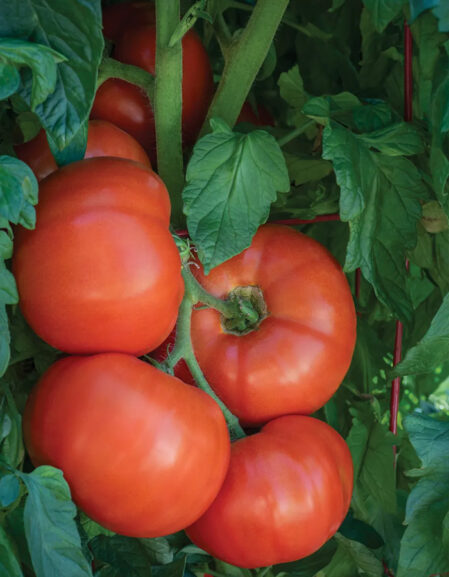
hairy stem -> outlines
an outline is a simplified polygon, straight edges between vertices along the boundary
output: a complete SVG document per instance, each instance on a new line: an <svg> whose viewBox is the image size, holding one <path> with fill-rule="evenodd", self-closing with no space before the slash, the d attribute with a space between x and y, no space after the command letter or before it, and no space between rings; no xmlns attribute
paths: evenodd
<svg viewBox="0 0 449 577"><path fill-rule="evenodd" d="M235 440L244 437L245 434L239 423L237 418L233 415L212 389L204 376L199 366L194 353L191 341L191 319L193 306L196 302L196 295L191 293L187 285L185 294L179 310L178 320L176 330L176 343L172 353L169 357L167 364L172 367L183 357L198 386L216 401L223 413L230 432L231 440Z"/></svg>
<svg viewBox="0 0 449 577"><path fill-rule="evenodd" d="M148 72L139 67L128 64L125 64L114 59L109 57L104 58L100 66L97 83L97 88L107 80L111 78L116 78L134 84L143 90L146 94L149 100L153 102L155 81L153 76Z"/></svg>
<svg viewBox="0 0 449 577"><path fill-rule="evenodd" d="M169 46L170 40L180 21L180 0L156 0L156 24L157 28L156 49L156 75L154 97L154 109L157 145L158 173L166 185L169 192L172 206L172 221L175 226L181 226L183 219L181 195L184 183L182 144L182 42L177 42L173 47Z"/></svg>
<svg viewBox="0 0 449 577"><path fill-rule="evenodd" d="M231 43L226 52L226 62L221 80L202 129L202 134L209 132L209 120L214 117L220 117L231 126L233 126L257 74L265 59L282 18L288 4L288 0L259 0L256 5L246 27L238 39Z"/></svg>

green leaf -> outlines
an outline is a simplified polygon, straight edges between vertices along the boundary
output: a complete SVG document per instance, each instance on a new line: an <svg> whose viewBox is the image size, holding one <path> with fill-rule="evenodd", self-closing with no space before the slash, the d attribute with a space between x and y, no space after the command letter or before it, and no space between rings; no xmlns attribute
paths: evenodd
<svg viewBox="0 0 449 577"><path fill-rule="evenodd" d="M367 394L371 394L373 390L386 385L385 372L389 366L386 360L388 356L392 351L393 339L389 341L382 339L374 327L370 325L364 315L357 318L357 340L350 368L344 381L350 382L359 392Z"/></svg>
<svg viewBox="0 0 449 577"><path fill-rule="evenodd" d="M333 168L331 163L323 159L305 158L286 153L284 156L286 161L290 179L297 186L298 186L307 182L321 180L332 172Z"/></svg>
<svg viewBox="0 0 449 577"><path fill-rule="evenodd" d="M64 479L61 471L49 466L37 467L31 474L17 473L28 489L28 496L26 500L24 514L25 532L34 569L38 577L60 577L64 575L75 577L86 577L92 575L90 566L82 553L80 537L74 519L77 509L71 500L69 487Z"/></svg>
<svg viewBox="0 0 449 577"><path fill-rule="evenodd" d="M348 92L345 92L331 96L325 96L312 98L308 100L303 109L305 115L316 120L319 124L328 125L330 117L337 117L342 113L346 113L360 106L361 106L360 100L354 95Z"/></svg>
<svg viewBox="0 0 449 577"><path fill-rule="evenodd" d="M361 543L348 539L339 533L336 533L335 538L338 545L337 551L328 566L318 573L316 577L350 577L358 575L362 575L368 577L383 577L383 567L381 562L374 554L371 550Z"/></svg>
<svg viewBox="0 0 449 577"><path fill-rule="evenodd" d="M152 565L159 564L166 564L173 562L173 554L170 546L167 540L163 538L151 539L137 539L118 535L114 535L109 537L105 535L97 535L90 543L90 547L95 558L110 565L129 577L152 577Z"/></svg>
<svg viewBox="0 0 449 577"><path fill-rule="evenodd" d="M376 29L380 32L384 31L388 24L398 16L402 8L407 2L407 0L363 0L365 6L371 13Z"/></svg>
<svg viewBox="0 0 449 577"><path fill-rule="evenodd" d="M391 512L396 511L396 501L393 446L397 441L393 434L389 432L386 426L377 421L370 408L361 407L357 409L353 408L349 411L354 415L353 424L347 440L354 462L354 476L353 511L357 518L371 524L370 509L366 502L372 499L376 503L378 508Z"/></svg>
<svg viewBox="0 0 449 577"><path fill-rule="evenodd" d="M407 525L401 544L397 577L418 577L449 571L449 556L448 549L443 540L447 537L447 516L449 508L449 496L447 489L449 482L449 423L437 421L425 415L412 414L404 419L404 426L417 453L422 462L421 469L409 472L420 479L412 490L407 502L406 521Z"/></svg>
<svg viewBox="0 0 449 577"><path fill-rule="evenodd" d="M0 478L0 506L5 508L9 506L16 501L19 496L20 490L20 486L19 482L17 478L14 474L8 474Z"/></svg>
<svg viewBox="0 0 449 577"><path fill-rule="evenodd" d="M414 114L421 118L431 118L433 102L434 79L437 66L440 56L443 43L448 39L445 35L438 32L437 22L431 13L423 15L413 23L411 27L412 35L418 49L418 65L415 69L414 78L416 85L418 98L414 106Z"/></svg>
<svg viewBox="0 0 449 577"><path fill-rule="evenodd" d="M81 511L79 511L79 521L82 529L85 533L87 538L90 540L98 535L102 535L111 536L115 533L103 527L91 519L84 513Z"/></svg>
<svg viewBox="0 0 449 577"><path fill-rule="evenodd" d="M360 139L369 147L377 150L383 154L390 156L406 156L418 154L424 151L424 143L422 137L415 127L409 123L401 122L378 130L360 135Z"/></svg>
<svg viewBox="0 0 449 577"><path fill-rule="evenodd" d="M0 385L0 389L3 394L0 398L0 425L2 429L2 433L0 436L0 457L3 457L8 464L13 468L17 467L22 463L24 456L24 450L22 438L22 419L20 414L17 409L14 399L7 384L4 382ZM9 347L2 337L0 343L0 349L1 359L3 363L9 358ZM3 352L4 345L8 350L8 356ZM5 371L4 363L2 367Z"/></svg>
<svg viewBox="0 0 449 577"><path fill-rule="evenodd" d="M61 151L68 145L88 117L95 93L98 68L104 45L101 24L101 0L72 0L68 3L57 0L31 0L30 10L35 23L30 40L49 47L61 54L66 60L58 65L56 85L54 91L43 103L36 107L36 112L46 130ZM25 79L25 85L21 93L27 102L31 105L32 97L32 78L29 74ZM78 158L82 158L83 154L80 146Z"/></svg>
<svg viewBox="0 0 449 577"><path fill-rule="evenodd" d="M442 364L449 360L449 294L445 296L441 306L432 321L428 330L420 342L406 352L405 358L393 369L393 375L399 375L420 374L430 372Z"/></svg>
<svg viewBox="0 0 449 577"><path fill-rule="evenodd" d="M285 573L292 577L314 577L318 571L330 563L336 551L337 547L335 540L331 539L324 544L320 549L313 554L303 559L294 562L275 565L271 568L275 576L280 573Z"/></svg>
<svg viewBox="0 0 449 577"><path fill-rule="evenodd" d="M4 100L13 94L18 90L21 81L19 72L15 67L8 63L0 61L0 100Z"/></svg>
<svg viewBox="0 0 449 577"><path fill-rule="evenodd" d="M439 5L440 0L410 0L411 23L421 14L425 11Z"/></svg>
<svg viewBox="0 0 449 577"><path fill-rule="evenodd" d="M440 0L440 4L433 9L433 13L438 20L438 27L439 31L445 33L449 32L449 7L447 3Z"/></svg>
<svg viewBox="0 0 449 577"><path fill-rule="evenodd" d="M182 556L182 557L168 564L157 566L152 566L152 573L153 577L184 577L186 564L186 556Z"/></svg>
<svg viewBox="0 0 449 577"><path fill-rule="evenodd" d="M349 272L360 267L364 276L374 287L377 297L402 319L411 320L412 305L406 282L405 251L414 247L417 240L416 226L421 214L420 199L427 197L427 191L415 166L407 158L387 156L371 150L361 136L353 133L333 122L323 130L323 158L332 161L341 192L340 201L340 215L342 220L349 221L350 235L345 266L345 270Z"/></svg>
<svg viewBox="0 0 449 577"><path fill-rule="evenodd" d="M6 533L0 524L0 577L24 577L18 561L12 550L10 542Z"/></svg>
<svg viewBox="0 0 449 577"><path fill-rule="evenodd" d="M67 60L62 55L47 46L33 43L14 38L5 38L0 40L0 61L18 68L25 67L29 67L32 73L31 92L31 108L33 109L40 104L44 102L49 95L54 91L57 78L57 63Z"/></svg>
<svg viewBox="0 0 449 577"><path fill-rule="evenodd" d="M285 192L289 190L290 186L287 169L283 155L275 139L265 131L256 130L248 134L233 133L222 121L212 121L214 132L200 139L196 145L187 169L187 184L183 191L184 211L187 217L187 226L192 239L197 246L206 274L214 267L225 261L248 247L259 226L267 220L271 204L276 198L278 191Z"/></svg>
<svg viewBox="0 0 449 577"><path fill-rule="evenodd" d="M281 73L278 82L281 97L293 108L302 109L307 99L307 94L305 91L303 81L299 71L299 67L296 65L288 71Z"/></svg>
<svg viewBox="0 0 449 577"><path fill-rule="evenodd" d="M37 181L31 169L23 162L16 158L8 156L0 156L0 215L15 224L21 224L27 228L33 228L35 224L35 213L33 207L37 203L38 189Z"/></svg>

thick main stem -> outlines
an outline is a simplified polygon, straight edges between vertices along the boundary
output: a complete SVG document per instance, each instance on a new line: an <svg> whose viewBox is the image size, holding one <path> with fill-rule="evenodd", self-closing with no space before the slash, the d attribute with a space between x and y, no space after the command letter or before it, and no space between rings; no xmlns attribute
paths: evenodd
<svg viewBox="0 0 449 577"><path fill-rule="evenodd" d="M221 80L202 129L202 134L209 132L209 120L214 117L220 117L231 126L233 126L257 74L265 59L279 24L288 5L288 0L259 0L256 5L245 29L236 41L229 46L226 53L226 62Z"/></svg>
<svg viewBox="0 0 449 577"><path fill-rule="evenodd" d="M172 220L175 226L179 226L183 220L181 191L184 185L182 146L182 42L177 42L173 47L169 46L170 40L180 20L180 0L156 0L156 24L157 28L156 43L156 75L154 97L154 109L157 145L158 172L168 189L170 196L172 208Z"/></svg>

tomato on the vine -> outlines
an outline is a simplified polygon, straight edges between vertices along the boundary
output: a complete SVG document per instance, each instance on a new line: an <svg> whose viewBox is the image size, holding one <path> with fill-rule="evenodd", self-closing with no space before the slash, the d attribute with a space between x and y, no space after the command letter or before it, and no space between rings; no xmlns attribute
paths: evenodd
<svg viewBox="0 0 449 577"><path fill-rule="evenodd" d="M143 148L136 139L118 127L106 121L98 120L90 120L88 124L88 134L86 151L83 158L91 158L103 156L109 156L123 158L140 162L145 165L151 167L150 161ZM14 147L18 158L28 164L35 174L37 179L41 180L58 169L58 167L49 147L45 131L41 130L35 138L23 144Z"/></svg>
<svg viewBox="0 0 449 577"><path fill-rule="evenodd" d="M254 287L256 306L257 294L263 296L264 305L260 309L260 322L254 329L243 333L238 332L214 309L193 310L191 332L194 351L205 376L217 394L235 415L246 425L258 425L283 414L310 414L325 404L339 386L350 364L356 337L356 314L349 286L341 267L328 251L316 241L288 227L277 225L264 225L257 231L250 248L215 268L206 277L201 268L192 270L203 287L217 297L226 298L233 294L238 296L243 287Z"/></svg>
<svg viewBox="0 0 449 577"><path fill-rule="evenodd" d="M109 79L100 86L97 92L90 117L108 120L134 136L148 152L154 164L156 156L156 141L153 110L145 94L135 85L116 79ZM190 30L182 38L183 60L182 98L182 125L183 143L188 146L194 143L206 115L214 90L211 68L207 53L196 31ZM120 61L140 67L155 75L156 27L149 25L143 25L138 27L132 27L124 31L117 43L114 55Z"/></svg>
<svg viewBox="0 0 449 577"><path fill-rule="evenodd" d="M82 354L107 351L124 352L140 355L153 349L165 339L175 325L178 308L183 294L180 257L169 229L170 203L167 191L162 181L153 171L139 163L117 158L104 157L84 160L66 166L42 180L38 207L36 230L17 229L13 261L13 269L17 282L22 312L34 331L51 345L66 352Z"/></svg>
<svg viewBox="0 0 449 577"><path fill-rule="evenodd" d="M107 353L88 357L68 357L58 361L46 372L30 395L24 415L24 439L34 466L48 464L62 469L75 502L90 517L105 527L121 534L137 537L157 537L177 531L194 522L209 506L219 491L228 468L230 449L229 436L224 418L217 404L203 392L180 381L129 355Z"/></svg>
<svg viewBox="0 0 449 577"><path fill-rule="evenodd" d="M254 568L292 561L308 556L317 550L337 531L349 508L353 483L353 467L349 448L337 432L324 422L305 416L291 415L277 418L265 425L260 432L232 443L231 460L225 481L217 497L205 514L186 531L194 543L212 555L231 564L245 568Z"/></svg>
<svg viewBox="0 0 449 577"><path fill-rule="evenodd" d="M102 11L103 19L103 35L109 40L116 42L124 30L128 28L143 24L155 24L155 10L154 3L146 1L141 1L137 0L132 2L123 2L104 7Z"/></svg>

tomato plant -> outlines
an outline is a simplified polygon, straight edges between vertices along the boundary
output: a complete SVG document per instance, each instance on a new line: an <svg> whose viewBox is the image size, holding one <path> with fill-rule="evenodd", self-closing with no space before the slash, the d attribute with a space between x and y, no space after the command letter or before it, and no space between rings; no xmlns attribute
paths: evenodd
<svg viewBox="0 0 449 577"><path fill-rule="evenodd" d="M70 353L119 352L142 354L151 350L169 334L175 323L179 304L183 293L179 255L167 228L170 206L166 188L156 174L143 165L122 159L96 158L74 163L54 173L42 182L37 216L38 224L34 231L18 230L14 255L13 268L17 281L22 312L32 327L43 339L59 349Z"/></svg>
<svg viewBox="0 0 449 577"><path fill-rule="evenodd" d="M328 425L311 417L285 416L274 420L263 427L260 432L235 442L232 446L230 466L224 483L216 499L206 513L187 530L189 537L201 548L222 560L240 567L255 568L296 560L314 553L337 531L348 510L352 494L353 468L350 452L343 439Z"/></svg>
<svg viewBox="0 0 449 577"><path fill-rule="evenodd" d="M139 143L132 137L116 126L106 121L93 120L89 122L87 144L86 151L84 157L89 158L101 156L109 156L130 159L151 167L148 157ZM41 130L35 138L23 144L15 146L15 150L18 157L29 165L39 181L58 169L57 165L46 139L45 131Z"/></svg>
<svg viewBox="0 0 449 577"><path fill-rule="evenodd" d="M0 573L13 577L147 577L224 576L237 577L427 577L449 573L446 522L449 514L448 470L449 214L448 189L449 21L444 0L317 0L313 2L259 0L4 0L0 8Z"/></svg>
<svg viewBox="0 0 449 577"><path fill-rule="evenodd" d="M124 535L142 537L162 536L181 529L198 518L215 497L222 483L229 461L229 437L224 419L217 405L203 392L161 372L136 358L120 354L107 353L88 357L69 357L55 363L43 376L30 397L24 416L25 442L35 466L49 464L62 469L75 501L88 516L110 529Z"/></svg>

